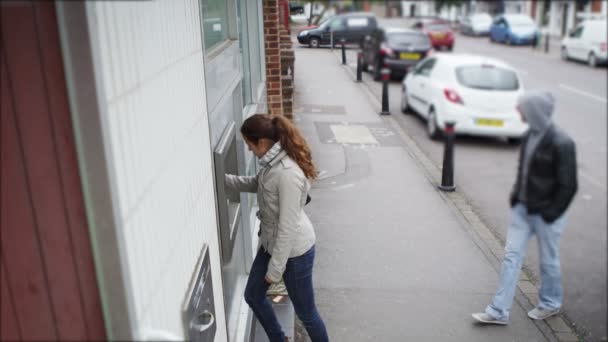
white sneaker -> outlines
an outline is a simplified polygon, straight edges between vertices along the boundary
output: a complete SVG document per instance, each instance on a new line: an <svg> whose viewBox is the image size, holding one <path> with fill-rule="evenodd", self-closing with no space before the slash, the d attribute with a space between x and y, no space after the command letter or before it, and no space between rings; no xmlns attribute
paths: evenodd
<svg viewBox="0 0 608 342"><path fill-rule="evenodd" d="M552 316L556 315L560 313L560 309L551 310L547 310L537 307L532 310L528 312L528 316L532 319L539 320L543 320Z"/></svg>
<svg viewBox="0 0 608 342"><path fill-rule="evenodd" d="M508 321L504 320L500 320L487 313L476 313L472 314L472 317L479 322L487 324L507 325Z"/></svg>

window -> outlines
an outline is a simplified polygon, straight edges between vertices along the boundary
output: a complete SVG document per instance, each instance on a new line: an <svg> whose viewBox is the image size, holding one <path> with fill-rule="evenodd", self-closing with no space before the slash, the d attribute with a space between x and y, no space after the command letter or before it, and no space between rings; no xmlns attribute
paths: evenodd
<svg viewBox="0 0 608 342"><path fill-rule="evenodd" d="M415 73L415 74L423 76L429 76L436 63L436 58L432 58L422 62L420 66L415 69L417 69Z"/></svg>
<svg viewBox="0 0 608 342"><path fill-rule="evenodd" d="M224 41L228 39L228 19L227 2L223 0L202 0L201 2L202 8L203 24L205 48L207 52L212 49Z"/></svg>
<svg viewBox="0 0 608 342"><path fill-rule="evenodd" d="M247 34L248 20L246 4L245 0L239 0L237 10L237 23L239 36L239 44L241 52L241 59L243 75L242 89L243 101L242 103L243 107L252 102L251 85L250 48L248 36Z"/></svg>
<svg viewBox="0 0 608 342"><path fill-rule="evenodd" d="M348 19L347 20L347 26L350 27L364 27L368 26L368 18L350 18Z"/></svg>
<svg viewBox="0 0 608 342"><path fill-rule="evenodd" d="M333 20L329 23L330 29L332 31L340 30L344 28L344 24L342 19L340 18L338 18Z"/></svg>
<svg viewBox="0 0 608 342"><path fill-rule="evenodd" d="M570 37L575 38L580 38L582 36L583 30L583 26L579 26L571 33Z"/></svg>
<svg viewBox="0 0 608 342"><path fill-rule="evenodd" d="M476 65L472 66L465 66L456 68L456 74L458 82L465 87L476 89L490 90L513 91L519 89L519 82L517 76L513 71L489 65Z"/></svg>

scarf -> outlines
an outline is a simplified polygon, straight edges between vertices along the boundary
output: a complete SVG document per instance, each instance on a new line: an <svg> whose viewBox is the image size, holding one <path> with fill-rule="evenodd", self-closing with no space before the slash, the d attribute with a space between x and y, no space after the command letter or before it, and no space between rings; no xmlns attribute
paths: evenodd
<svg viewBox="0 0 608 342"><path fill-rule="evenodd" d="M267 167L269 163L273 160L281 153L282 149L280 142L276 142L263 156L259 159L258 164L260 167L260 169Z"/></svg>

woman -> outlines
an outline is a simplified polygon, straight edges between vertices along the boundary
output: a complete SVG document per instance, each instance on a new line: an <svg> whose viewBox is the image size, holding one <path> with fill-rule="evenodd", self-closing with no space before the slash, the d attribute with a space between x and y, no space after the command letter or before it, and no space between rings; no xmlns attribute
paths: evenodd
<svg viewBox="0 0 608 342"><path fill-rule="evenodd" d="M303 322L312 342L322 342L329 341L325 326L316 308L312 280L312 271L315 252L315 235L311 222L303 210L310 187L310 181L316 178L317 173L313 164L309 147L295 126L286 117L257 114L245 120L241 128L241 133L250 150L259 158L260 170L256 176L242 176L226 175L226 185L231 191L257 192L259 208L257 215L260 220L260 238L262 246L258 252L252 266L245 291L245 299L266 332L271 342L283 342L287 339L266 296L269 286L283 279L298 318Z"/></svg>

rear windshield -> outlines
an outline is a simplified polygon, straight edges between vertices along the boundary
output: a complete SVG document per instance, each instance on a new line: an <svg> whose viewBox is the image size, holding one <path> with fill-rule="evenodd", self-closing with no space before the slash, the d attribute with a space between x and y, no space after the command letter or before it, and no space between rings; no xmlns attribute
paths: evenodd
<svg viewBox="0 0 608 342"><path fill-rule="evenodd" d="M410 45L421 46L430 45L429 39L426 35L418 33L392 33L387 35L387 39L390 45Z"/></svg>
<svg viewBox="0 0 608 342"><path fill-rule="evenodd" d="M531 19L527 17L523 16L516 16L508 18L508 20L509 24L513 26L533 26L535 22Z"/></svg>
<svg viewBox="0 0 608 342"><path fill-rule="evenodd" d="M427 30L432 31L438 31L442 32L449 31L450 29L448 25L444 24L428 24L427 26Z"/></svg>
<svg viewBox="0 0 608 342"><path fill-rule="evenodd" d="M513 71L492 66L479 66L465 66L456 68L456 75L459 82L462 85L469 88L489 90L498 90L509 91L519 89L519 81L516 74Z"/></svg>
<svg viewBox="0 0 608 342"><path fill-rule="evenodd" d="M489 15L474 15L472 18L473 21L476 21L484 23L484 22L489 23L493 20L492 19Z"/></svg>

